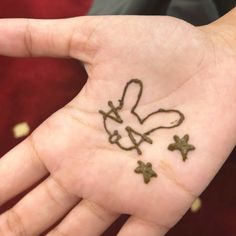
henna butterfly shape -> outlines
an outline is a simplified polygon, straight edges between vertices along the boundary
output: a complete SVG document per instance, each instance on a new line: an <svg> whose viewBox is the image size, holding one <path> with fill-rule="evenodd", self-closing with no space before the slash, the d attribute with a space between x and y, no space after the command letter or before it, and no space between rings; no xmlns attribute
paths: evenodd
<svg viewBox="0 0 236 236"><path fill-rule="evenodd" d="M99 112L103 117L103 121L104 127L108 135L108 140L111 144L115 144L122 149L127 151L136 150L140 156L142 152L140 145L145 142L150 144L154 143L150 137L150 135L155 131L161 129L169 129L177 127L182 124L185 118L183 114L179 111L173 109L169 110L161 108L147 115L142 118L137 112L138 107L143 91L143 84L141 80L137 79L131 79L126 85L123 92L121 99L118 100L118 104L116 107L112 101L108 101L109 111L106 112L100 109ZM161 115L166 115L161 119L161 123L157 124L156 119ZM127 101L131 98L133 105L128 104L125 108ZM167 116L176 117L170 122L165 120L169 120ZM131 97L127 95L128 93L132 93ZM125 122L125 120L131 120L131 122ZM166 125L162 123L169 123ZM125 123L123 127L121 125ZM140 131L144 129L144 132ZM123 118L125 115L126 119Z"/></svg>

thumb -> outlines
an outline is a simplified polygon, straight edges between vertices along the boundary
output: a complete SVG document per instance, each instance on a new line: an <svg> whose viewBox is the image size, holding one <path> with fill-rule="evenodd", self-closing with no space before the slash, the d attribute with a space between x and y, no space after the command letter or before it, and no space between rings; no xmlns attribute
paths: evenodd
<svg viewBox="0 0 236 236"><path fill-rule="evenodd" d="M20 19L0 19L0 54L5 56L24 57L38 57L42 56L57 57L70 57L75 58L87 63L90 63L93 54L96 50L96 47L91 38L95 31L98 24L102 21L103 17L78 17L74 18L53 20Z"/></svg>

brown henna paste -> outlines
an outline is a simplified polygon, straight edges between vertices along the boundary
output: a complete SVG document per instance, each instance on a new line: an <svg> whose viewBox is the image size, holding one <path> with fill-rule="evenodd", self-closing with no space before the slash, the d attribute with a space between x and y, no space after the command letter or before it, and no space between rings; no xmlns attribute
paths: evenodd
<svg viewBox="0 0 236 236"><path fill-rule="evenodd" d="M142 174L143 176L144 181L147 185L150 182L151 178L156 177L157 177L157 176L156 172L152 169L152 165L149 161L146 165L144 162L140 161L137 162L139 166L133 171L138 174Z"/></svg>
<svg viewBox="0 0 236 236"><path fill-rule="evenodd" d="M183 160L184 161L186 161L188 157L187 156L188 152L196 149L195 148L193 145L189 144L188 143L189 139L189 135L187 134L182 138L178 137L180 136L175 135L173 138L175 142L175 143L170 144L168 147L168 148L170 151L179 150L181 153Z"/></svg>
<svg viewBox="0 0 236 236"><path fill-rule="evenodd" d="M135 149L140 156L142 153L140 146L143 142L148 142L146 143L152 144L153 142L149 136L150 134L159 129L169 129L177 127L182 124L185 118L183 114L180 111L171 109L172 110L160 109L147 115L146 117L142 118L137 114L135 110L137 107L142 95L143 89L143 84L141 80L137 79L131 79L126 85L123 92L122 96L119 101L118 99L119 105L115 107L112 101L108 101L108 105L110 109L107 113L99 109L99 113L102 114L104 127L109 137L108 139L111 144L116 144L122 149L127 151ZM133 145L129 147L126 147L120 143L122 137L116 129L112 133L107 127L107 119L111 119L118 123L124 123L119 113L122 109L124 105L124 101L128 88L133 84L137 84L139 87L139 91L136 102L131 109L131 114L136 117L140 124L144 124L147 119L152 116L161 113L169 113L173 112L178 114L180 118L177 121L177 123L170 126L161 126L155 127L148 131L144 133L138 132L132 128L127 126L126 130L131 141ZM139 136L141 140L137 141L134 137L134 135Z"/></svg>

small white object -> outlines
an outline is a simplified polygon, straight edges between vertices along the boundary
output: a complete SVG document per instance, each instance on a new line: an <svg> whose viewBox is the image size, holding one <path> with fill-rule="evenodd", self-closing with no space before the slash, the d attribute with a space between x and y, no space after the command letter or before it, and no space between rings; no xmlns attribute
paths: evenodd
<svg viewBox="0 0 236 236"><path fill-rule="evenodd" d="M13 128L13 133L15 138L21 138L27 136L30 132L30 128L28 124L29 123L23 122L21 123L16 124Z"/></svg>

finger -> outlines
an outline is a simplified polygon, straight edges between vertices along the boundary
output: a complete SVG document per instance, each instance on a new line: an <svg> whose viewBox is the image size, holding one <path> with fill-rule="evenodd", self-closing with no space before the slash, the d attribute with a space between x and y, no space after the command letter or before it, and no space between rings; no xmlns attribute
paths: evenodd
<svg viewBox="0 0 236 236"><path fill-rule="evenodd" d="M79 17L75 18L54 20L19 19L4 19L0 20L0 54L8 56L22 57L27 56L44 56L67 57L75 57L83 61L87 61L91 53L93 54L93 41L91 36L95 29L102 17Z"/></svg>
<svg viewBox="0 0 236 236"><path fill-rule="evenodd" d="M49 232L47 236L51 236L66 235L70 236L74 235L93 236L99 236L117 219L119 215L115 213L109 211L103 208L92 202L86 200L82 200L68 215L55 229Z"/></svg>
<svg viewBox="0 0 236 236"><path fill-rule="evenodd" d="M42 178L47 175L48 171L43 164L30 138L29 138L18 145L1 158L0 163L0 179L3 181L0 181L0 205L1 205L18 194L22 192L31 186Z"/></svg>
<svg viewBox="0 0 236 236"><path fill-rule="evenodd" d="M78 202L78 198L68 193L50 177L42 183L28 194L17 204L11 209L0 216L0 234L3 235L13 236L24 235L38 235L44 231L52 225L58 220L62 217Z"/></svg>
<svg viewBox="0 0 236 236"><path fill-rule="evenodd" d="M165 226L157 225L156 224L141 220L141 219L134 217L130 217L121 230L118 234L118 236L129 236L133 235L138 236L161 236L165 235L168 230Z"/></svg>

